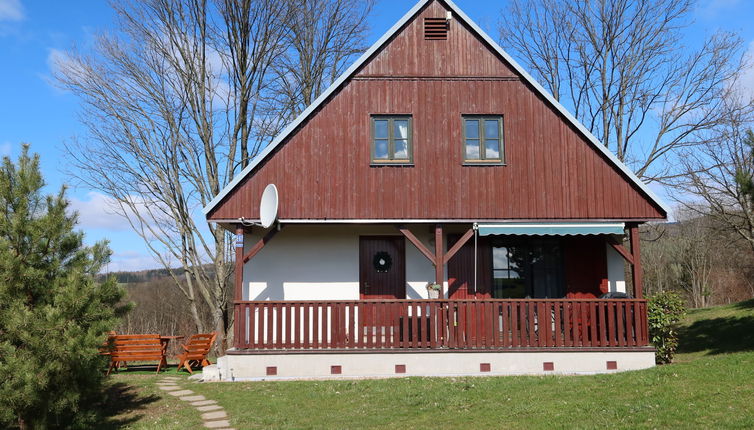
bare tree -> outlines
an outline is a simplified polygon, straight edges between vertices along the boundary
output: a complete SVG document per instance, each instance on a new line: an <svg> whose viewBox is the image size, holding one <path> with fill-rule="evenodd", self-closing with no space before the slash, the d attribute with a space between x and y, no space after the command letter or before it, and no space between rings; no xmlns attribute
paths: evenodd
<svg viewBox="0 0 754 430"><path fill-rule="evenodd" d="M221 346L225 349L232 316L228 311L232 268L232 241L227 232L217 225L207 225L199 211L280 131L285 119L276 103L280 98L277 73L284 54L290 51L290 22L295 10L290 0L136 0L113 4L118 18L118 30L99 37L90 53L70 52L65 60L58 64L57 82L81 98L83 107L81 118L88 135L67 145L73 175L87 186L101 191L112 199L115 211L125 218L172 277L174 284L186 296L197 330L204 331L210 327L218 332ZM315 59L316 68L339 68L350 58L326 56ZM336 20L327 14L322 20L335 20L333 25L316 21L318 31L325 31L344 22L339 14ZM349 45L348 32L329 36L331 45ZM199 313L198 301L204 301L213 312L208 324Z"/></svg>
<svg viewBox="0 0 754 430"><path fill-rule="evenodd" d="M674 168L681 150L701 144L699 134L715 128L725 119L720 107L729 95L744 65L742 40L734 34L719 32L706 39L700 48L693 51L682 43L682 30L688 26L693 0L579 0L511 0L500 24L501 41L559 101L568 107L587 128L645 181L665 181L679 174ZM750 110L750 106L740 105L742 109Z"/></svg>
<svg viewBox="0 0 754 430"><path fill-rule="evenodd" d="M682 165L687 174L673 182L679 192L677 201L690 210L702 215L714 218L723 229L735 233L754 253L754 202L752 198L751 180L754 175L754 132L745 128L746 124L739 115L730 114L728 125L709 137L706 143L695 151L686 153L683 159Z"/></svg>
<svg viewBox="0 0 754 430"><path fill-rule="evenodd" d="M294 14L288 24L287 51L278 64L276 71L279 83L280 105L286 107L290 115L297 115L313 102L334 80L344 72L349 63L344 61L366 50L367 18L373 7L374 0L292 0Z"/></svg>

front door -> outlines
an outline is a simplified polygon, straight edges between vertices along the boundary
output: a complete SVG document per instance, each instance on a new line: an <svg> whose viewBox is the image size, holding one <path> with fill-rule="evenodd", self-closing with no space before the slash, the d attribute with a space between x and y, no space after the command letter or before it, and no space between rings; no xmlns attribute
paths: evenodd
<svg viewBox="0 0 754 430"><path fill-rule="evenodd" d="M405 242L403 236L361 236L360 241L360 296L361 300L378 299L405 299L406 290L405 271Z"/></svg>

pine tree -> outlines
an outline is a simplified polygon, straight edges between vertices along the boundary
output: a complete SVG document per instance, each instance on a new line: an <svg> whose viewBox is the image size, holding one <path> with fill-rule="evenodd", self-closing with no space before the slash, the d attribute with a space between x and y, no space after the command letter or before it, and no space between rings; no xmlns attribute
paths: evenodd
<svg viewBox="0 0 754 430"><path fill-rule="evenodd" d="M0 427L16 425L22 429L57 428L91 428L98 414L92 407L101 396L104 362L98 351L107 331L112 330L128 307L121 304L124 294L113 278L98 283L98 273L109 258L110 251L105 241L89 247L83 245L83 233L74 230L77 215L69 213L64 187L55 195L43 196L44 181L40 171L38 154L31 156L26 145L16 164L5 156L0 171L0 381Z"/></svg>

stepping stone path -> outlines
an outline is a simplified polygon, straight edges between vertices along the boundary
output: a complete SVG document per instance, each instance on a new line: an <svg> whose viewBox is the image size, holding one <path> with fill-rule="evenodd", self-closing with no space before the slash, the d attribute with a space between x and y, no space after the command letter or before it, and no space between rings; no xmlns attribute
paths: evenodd
<svg viewBox="0 0 754 430"><path fill-rule="evenodd" d="M196 395L193 391L181 388L178 383L182 378L172 377L163 377L157 384L158 388L165 391L169 394L178 398L182 401L187 402L192 406L200 413L205 428L224 430L231 430L227 412L214 400L209 400L201 395Z"/></svg>

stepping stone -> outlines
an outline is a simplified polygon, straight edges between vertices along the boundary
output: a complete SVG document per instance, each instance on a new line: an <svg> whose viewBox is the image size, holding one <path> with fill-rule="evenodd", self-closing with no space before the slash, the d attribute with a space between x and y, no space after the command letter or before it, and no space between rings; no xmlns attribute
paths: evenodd
<svg viewBox="0 0 754 430"><path fill-rule="evenodd" d="M164 377L161 379L165 380L169 380L173 381L178 380L181 378L175 377Z"/></svg>
<svg viewBox="0 0 754 430"><path fill-rule="evenodd" d="M220 411L209 412L203 413L201 416L202 420L207 421L211 420L215 420L223 418L227 418L227 413L223 410L218 410Z"/></svg>
<svg viewBox="0 0 754 430"><path fill-rule="evenodd" d="M207 399L203 396L201 395L198 395L194 396L190 396L180 397L180 400L184 401L193 402L206 400Z"/></svg>
<svg viewBox="0 0 754 430"><path fill-rule="evenodd" d="M177 391L169 391L168 393L171 395L178 397L182 396L186 396L194 394L194 392L190 390L181 390Z"/></svg>
<svg viewBox="0 0 754 430"><path fill-rule="evenodd" d="M199 406L214 405L218 403L214 400L202 400L200 401L195 401L190 404L193 406Z"/></svg>
<svg viewBox="0 0 754 430"><path fill-rule="evenodd" d="M157 386L162 390L167 391L170 391L179 390L181 387L174 385L165 385L161 386Z"/></svg>
<svg viewBox="0 0 754 430"><path fill-rule="evenodd" d="M228 420L222 420L220 421L212 421L204 422L204 426L207 428L217 429L226 428L230 425Z"/></svg>
<svg viewBox="0 0 754 430"><path fill-rule="evenodd" d="M196 408L198 411L202 412L206 412L220 410L224 409L221 406L217 405L208 405L206 406L200 406Z"/></svg>

